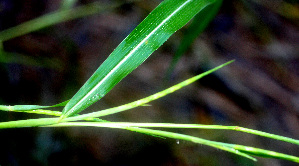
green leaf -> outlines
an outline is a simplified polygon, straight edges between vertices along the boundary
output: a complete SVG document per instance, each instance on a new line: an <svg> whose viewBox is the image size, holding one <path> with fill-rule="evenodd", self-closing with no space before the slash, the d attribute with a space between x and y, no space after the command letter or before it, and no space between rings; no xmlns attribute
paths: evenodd
<svg viewBox="0 0 299 166"><path fill-rule="evenodd" d="M106 123L83 122L62 123L56 124L52 126L82 126L80 125L87 126L108 127L113 127L117 126L122 127L120 126L127 127L132 127L153 128L182 128L189 129L193 128L194 129L225 130L230 130L242 132L260 136L268 138L282 141L290 143L297 145L299 145L299 140L297 140L287 137L277 135L264 132L256 130L246 128L237 126L231 126L213 125L193 124L185 124L165 123L140 123L120 122L110 122L106 121Z"/></svg>
<svg viewBox="0 0 299 166"><path fill-rule="evenodd" d="M152 101L158 99L176 91L186 86L207 75L233 62L233 60L218 66L212 69L193 77L186 80L171 87L157 93L142 99L123 105L117 107L111 108L104 110L98 111L91 113L69 117L62 120L60 119L60 122L74 121L83 120L90 120L94 121L96 117L100 117L117 113L141 106L143 106ZM53 124L57 123L59 120L58 118L44 118L42 119L34 119L22 120L6 122L1 122L0 125L0 129L3 128L9 128L28 127L32 126L30 127L41 125L39 126L46 125L50 125L49 121L53 122L53 119L56 119ZM34 112L26 110L26 112L30 113L34 113L50 115L58 115L59 113L48 110L38 110L38 109L34 111ZM10 110L9 106L2 106L4 110L8 111ZM30 106L22 105L25 106L20 108L24 109L25 107L33 107L35 106ZM37 106L34 108L41 107L49 107L47 106ZM42 121L46 122L43 125ZM249 133L251 132L249 131L245 131ZM53 105L56 106L58 105ZM0 109L1 111L1 106Z"/></svg>
<svg viewBox="0 0 299 166"><path fill-rule="evenodd" d="M147 18L138 25L127 38L123 41L119 45L103 63L90 78L73 97L65 107L61 119L76 114L80 112L102 98L105 95L120 81L142 63L172 35L172 34L183 26L199 12L207 6L217 1L215 0L165 0L147 16Z"/></svg>
<svg viewBox="0 0 299 166"><path fill-rule="evenodd" d="M76 120L80 120L92 117L100 117L109 115L117 113L131 109L139 106L143 106L148 103L154 100L156 100L167 95L176 91L186 86L211 73L235 61L233 60L232 60L216 67L205 72L195 76L168 88L164 90L142 99L123 105L116 107L90 113L68 118L62 121L70 120L71 119L72 121Z"/></svg>
<svg viewBox="0 0 299 166"><path fill-rule="evenodd" d="M273 151L267 150L251 147L240 145L233 145L233 144L229 147L231 147L243 153L244 153L248 154L262 157L267 158L273 158L287 160L294 162L299 163L299 157L294 156L281 153Z"/></svg>
<svg viewBox="0 0 299 166"><path fill-rule="evenodd" d="M115 3L111 5L105 5L97 1L97 2L92 3L72 9L73 8L63 10L59 10L52 13L49 13L32 20L23 23L14 27L4 30L0 32L0 42L1 42L17 37L36 31L41 29L47 27L66 21L91 15L105 11L109 9L112 9L119 6L124 3Z"/></svg>
<svg viewBox="0 0 299 166"><path fill-rule="evenodd" d="M12 106L0 105L0 110L5 111L22 111L33 110L46 108L55 107L65 106L69 101L68 99L67 101L65 101L61 103L55 105L49 106L32 105L16 105Z"/></svg>

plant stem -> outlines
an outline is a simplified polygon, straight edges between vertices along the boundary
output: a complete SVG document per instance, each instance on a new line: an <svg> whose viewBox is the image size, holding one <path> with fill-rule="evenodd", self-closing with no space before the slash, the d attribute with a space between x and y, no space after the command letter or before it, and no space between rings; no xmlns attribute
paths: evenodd
<svg viewBox="0 0 299 166"><path fill-rule="evenodd" d="M120 122L105 122L101 123L89 122L72 122L68 123L61 123L53 125L52 126L60 127L71 126L85 126L106 127L120 127L118 126L127 127L136 127L167 128L187 128L192 129L190 128L203 129L224 130L230 130L248 133L251 134L269 138L294 144L299 145L299 140L297 140L290 138L273 134L268 133L251 129L246 128L237 126L232 126L212 125L192 124L183 124L163 123L140 123Z"/></svg>
<svg viewBox="0 0 299 166"><path fill-rule="evenodd" d="M1 122L0 125L0 129L10 128L14 128L29 127L35 127L40 126L51 125L57 123L57 122L59 118L42 118L38 119L35 119L21 120L5 122Z"/></svg>

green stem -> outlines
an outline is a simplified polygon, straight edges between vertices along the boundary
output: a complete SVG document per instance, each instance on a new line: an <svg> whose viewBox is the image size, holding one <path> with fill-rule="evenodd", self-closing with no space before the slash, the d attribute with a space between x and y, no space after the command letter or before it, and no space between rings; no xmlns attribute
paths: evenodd
<svg viewBox="0 0 299 166"><path fill-rule="evenodd" d="M61 123L53 125L51 126L57 126L55 127L62 126L86 126L107 127L115 127L119 126L128 127L153 127L158 128L156 127L163 128L190 128L203 129L224 130L231 130L236 131L243 132L264 137L273 139L290 143L294 144L299 145L299 140L297 140L290 138L273 134L268 133L251 129L246 128L237 126L232 126L212 125L191 124L183 124L163 123L140 123L120 122L106 122L102 123L86 122L71 122L69 123Z"/></svg>
<svg viewBox="0 0 299 166"><path fill-rule="evenodd" d="M180 83L173 86L157 93L153 95L147 97L121 106L108 109L90 113L74 117L70 117L67 121L72 121L81 120L90 117L98 117L105 116L117 113L144 105L150 102L158 99L176 91L196 81L205 76L210 74L223 67L235 61L233 60L230 61L225 63L214 68L203 73L193 77ZM65 122L63 118L61 118L61 122Z"/></svg>
<svg viewBox="0 0 299 166"><path fill-rule="evenodd" d="M109 123L103 122L105 123L75 122L69 123L62 123L52 126L58 126L62 127L71 126L81 126L102 127L117 128L153 135L188 141L205 145L220 149L243 156L256 161L256 159L248 155L252 155L273 158L282 159L291 161L299 163L299 158L295 156L285 154L273 151L252 147L241 145L225 143L212 141L196 137L183 134L151 129L141 128L139 127L156 127L179 128L193 128L216 129L221 129L243 131L248 131L251 133L255 134L259 133L267 136L267 133L257 131L249 129L241 128L237 126L229 126L207 125L200 125L178 124L151 123ZM274 134L269 134L272 136Z"/></svg>
<svg viewBox="0 0 299 166"><path fill-rule="evenodd" d="M0 125L0 129L10 128L14 128L31 127L35 127L40 126L51 125L57 123L59 118L38 118L40 119L35 119L21 120L5 122L1 122Z"/></svg>
<svg viewBox="0 0 299 166"><path fill-rule="evenodd" d="M60 123L56 125L48 126L44 126L46 127L50 127L54 126L58 127L58 126L62 127L71 126L86 126L101 127L105 127L123 129L133 131L140 133L156 136L169 138L183 140L188 141L209 146L226 151L245 157L255 161L257 161L256 159L244 153L239 151L228 145L232 145L230 144L213 141L208 140L196 137L183 134L176 133L165 131L149 129L136 127L132 127L124 125L117 125L121 123L112 124L115 122L108 123L104 122L105 123L98 123L98 125L95 123L83 123L77 122L79 123L73 122L75 123Z"/></svg>

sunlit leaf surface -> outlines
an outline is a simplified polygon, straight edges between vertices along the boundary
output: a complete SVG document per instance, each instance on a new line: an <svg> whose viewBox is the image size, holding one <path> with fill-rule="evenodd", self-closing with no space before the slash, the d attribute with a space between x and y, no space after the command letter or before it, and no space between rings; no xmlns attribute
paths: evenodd
<svg viewBox="0 0 299 166"><path fill-rule="evenodd" d="M61 119L76 114L80 112L92 104L99 100L105 95L121 80L136 68L143 62L157 49L176 31L182 27L199 12L207 6L216 1L214 0L165 0L149 14L147 18L136 27L127 38L123 41L119 45L83 86L73 97L65 107Z"/></svg>

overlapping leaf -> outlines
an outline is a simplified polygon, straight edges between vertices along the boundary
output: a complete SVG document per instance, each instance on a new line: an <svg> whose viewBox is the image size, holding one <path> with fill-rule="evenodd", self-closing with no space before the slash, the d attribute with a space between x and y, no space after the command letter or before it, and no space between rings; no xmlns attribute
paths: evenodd
<svg viewBox="0 0 299 166"><path fill-rule="evenodd" d="M102 98L105 95L121 80L136 68L143 62L157 49L176 31L182 27L199 12L209 5L216 2L216 0L165 0L149 14L145 20L140 23L132 32L111 54L82 87L73 97L65 107L61 119L76 114L80 112Z"/></svg>

